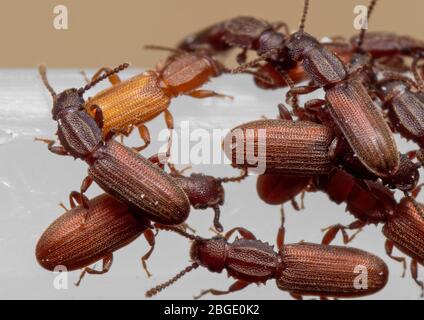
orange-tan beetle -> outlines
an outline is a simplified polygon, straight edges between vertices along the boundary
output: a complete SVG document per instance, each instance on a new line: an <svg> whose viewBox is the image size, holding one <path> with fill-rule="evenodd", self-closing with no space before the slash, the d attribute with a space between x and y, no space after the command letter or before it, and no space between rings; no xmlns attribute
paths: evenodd
<svg viewBox="0 0 424 320"><path fill-rule="evenodd" d="M178 51L166 61L162 67L158 67L156 71L150 70L122 82L116 74L108 77L112 86L100 92L85 103L86 110L94 117L102 119L103 125L103 134L105 135L112 131L127 136L137 127L141 138L145 141L145 145L133 149L140 151L147 147L150 142L150 135L145 123L151 120L163 112L168 130L174 129L173 118L168 108L172 98L183 94L198 98L215 97L225 97L213 91L198 89L212 77L218 76L227 70L222 64L202 53L189 53ZM94 81L109 71L111 68L102 68L93 76L92 81ZM168 154L171 144L171 137L168 144Z"/></svg>

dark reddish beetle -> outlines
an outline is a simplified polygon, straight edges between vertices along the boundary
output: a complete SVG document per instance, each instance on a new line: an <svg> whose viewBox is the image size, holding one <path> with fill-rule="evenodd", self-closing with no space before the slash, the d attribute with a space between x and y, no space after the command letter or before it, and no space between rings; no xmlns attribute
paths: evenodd
<svg viewBox="0 0 424 320"><path fill-rule="evenodd" d="M224 140L224 150L227 156L232 162L232 166L240 168L245 168L249 167L263 169L263 173L275 173L300 176L308 176L329 173L332 167L329 149L333 140L333 134L332 130L323 125L307 121L296 121L277 119L270 119L268 120L258 120L241 125L231 130ZM262 164L265 168L257 168Z"/></svg>
<svg viewBox="0 0 424 320"><path fill-rule="evenodd" d="M324 100L317 99L307 102L306 107L328 106L331 115L347 141L361 162L372 172L380 177L387 177L394 174L398 170L399 164L399 153L392 134L382 114L375 106L367 90L361 82L348 74L347 68L339 58L313 37L304 31L304 25L309 4L309 0L305 0L305 4L299 30L290 36L285 43L285 48L290 59L297 62L301 62L304 69L313 82L313 85L292 88L288 95L295 96L310 93L320 88L324 88L326 95ZM249 67L249 63L234 70L234 72L240 72Z"/></svg>
<svg viewBox="0 0 424 320"><path fill-rule="evenodd" d="M331 175L327 176L318 177L315 182L317 189L327 193L330 199L338 204L345 203L347 211L351 213L357 220L347 226L343 226L339 224L329 227L323 239L323 244L330 244L340 230L343 235L343 240L345 244L349 243L365 225L383 223L383 233L387 237L386 246L386 251L389 256L397 261L403 262L406 269L405 259L392 256L393 245L414 259L411 266L412 276L415 282L419 284L422 290L424 290L421 282L417 280L416 266L417 262L423 264L424 258L424 241L424 212L422 209L422 205L417 203L412 197L404 197L398 205L392 192L382 185L374 182L361 180L354 177L341 170L335 170ZM358 230L356 233L349 237L345 230Z"/></svg>
<svg viewBox="0 0 424 320"><path fill-rule="evenodd" d="M219 205L223 202L222 182L239 181L246 177L247 172L239 177L216 179L212 177L198 175L191 178L183 178L174 172L174 176L167 174L160 168L134 151L113 140L110 134L104 141L101 132L101 123L94 120L84 111L82 95L86 88L67 90L57 96L46 80L45 70L41 67L40 72L46 85L53 97L54 102L53 113L53 118L58 121L58 136L62 146L53 146L54 140L37 139L47 143L50 151L60 155L70 155L86 161L89 165L88 176L81 185L81 195L85 192L93 181L109 194L139 210L147 219L165 224L181 224L188 218L191 204L196 208L212 207L215 211L215 228L222 230L219 220ZM90 204L84 203L86 209ZM209 184L213 179L214 185ZM115 72L121 69L117 68Z"/></svg>
<svg viewBox="0 0 424 320"><path fill-rule="evenodd" d="M378 93L383 103L383 108L387 109L390 120L394 130L398 132L404 137L412 140L418 144L421 148L424 147L424 95L417 85L408 78L396 74L392 74L386 77L378 83Z"/></svg>
<svg viewBox="0 0 424 320"><path fill-rule="evenodd" d="M149 275L145 262L153 250L154 244L154 235L150 226L150 221L143 218L144 214L140 214L135 210L131 209L125 204L116 200L107 194L103 194L87 201L90 208L90 216L85 220L88 211L83 205L76 206L74 200L81 204L80 195L76 192L72 192L70 198L71 209L54 221L46 230L40 238L36 247L36 257L41 266L46 269L52 271L58 266L66 267L67 271L72 271L84 268L77 285L79 284L85 274L103 274L109 271L112 264L114 252L130 243L143 233L152 248L142 259L144 268ZM98 261L103 260L103 270L94 270L88 266Z"/></svg>
<svg viewBox="0 0 424 320"><path fill-rule="evenodd" d="M171 162L167 161L166 163L170 170L170 175L176 184L180 186L188 196L190 203L194 209L203 209L212 208L214 211L214 226L217 231L222 232L223 228L220 222L220 206L224 205L225 193L223 183L235 182L239 182L243 180L248 176L248 170L243 170L239 176L218 178L200 173L193 173L189 176L184 176L183 174L186 169L181 170L177 170ZM149 160L164 169L164 163L159 160L164 157L158 154L149 158Z"/></svg>
<svg viewBox="0 0 424 320"><path fill-rule="evenodd" d="M54 146L54 140L37 139L48 143L49 151L61 155L69 155L86 161L89 165L88 176L83 181L80 191L82 195L94 181L109 194L140 210L148 219L166 224L179 224L185 221L190 211L190 202L184 191L173 181L171 177L149 161L132 150L113 140L110 134L103 140L101 128L102 123L101 119L94 119L89 116L84 109L84 100L82 96L85 91L99 81L120 71L123 67L118 67L85 87L80 89L69 89L57 95L48 82L44 68L40 66L40 71L43 81L53 98L52 118L58 122L58 129L57 133L61 146ZM88 203L84 203L85 207L88 208Z"/></svg>
<svg viewBox="0 0 424 320"><path fill-rule="evenodd" d="M208 294L223 295L241 290L253 283L260 284L272 279L276 280L278 288L289 292L293 297L301 299L303 294L324 297L358 297L372 294L380 290L386 285L388 277L388 269L385 263L379 258L362 250L344 247L320 245L308 243L282 245L277 254L272 246L257 239L251 232L243 228L235 228L227 232L225 236L218 236L211 239L206 239L188 234L180 229L166 226L160 228L176 232L193 241L190 252L191 258L194 262L170 280L147 291L146 296L151 297L173 284L184 275L192 270L202 266L213 272L220 273L225 270L237 281L224 291L214 289L204 290L196 299ZM365 269L368 274L368 288L361 288L355 285L355 280L358 276L358 265ZM243 237L231 243L227 241L236 231Z"/></svg>

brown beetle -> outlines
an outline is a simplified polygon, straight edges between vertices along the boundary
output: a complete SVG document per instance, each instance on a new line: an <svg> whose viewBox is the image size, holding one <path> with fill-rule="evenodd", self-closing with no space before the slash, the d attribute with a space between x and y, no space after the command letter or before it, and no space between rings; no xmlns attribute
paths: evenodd
<svg viewBox="0 0 424 320"><path fill-rule="evenodd" d="M423 241L424 237L424 206L418 203L412 198L404 197L400 202L395 211L395 214L389 217L383 227L383 233L386 237L386 250L389 256L396 260L396 261L403 262L405 274L406 264L405 258L392 256L392 250L394 246L413 259L410 266L411 275L415 282L421 287L422 293L421 297L424 297L424 283L418 279L418 264L424 265L424 245Z"/></svg>
<svg viewBox="0 0 424 320"><path fill-rule="evenodd" d="M103 139L101 129L102 121L98 118L94 119L89 116L84 109L84 100L81 95L94 84L88 85L80 89L69 89L57 95L47 80L44 67L40 67L40 71L43 81L53 98L53 119L58 122L58 129L57 133L61 146L54 146L55 140L38 139L48 144L48 148L51 152L61 155L69 155L86 161L89 166L88 175L82 183L80 191L82 195L94 181L109 194L140 210L152 221L168 224L179 224L185 221L190 211L190 203L184 191L162 170L140 155L112 139L112 134ZM111 71L108 75L113 75L121 70L123 66ZM83 204L88 208L88 203Z"/></svg>
<svg viewBox="0 0 424 320"><path fill-rule="evenodd" d="M195 262L170 280L147 291L145 296L152 297L172 284L192 270L202 266L213 272L220 273L225 270L237 281L224 291L212 289L202 291L198 298L207 294L222 295L241 290L253 283L260 284L272 279L276 280L278 288L288 292L297 299L301 299L303 294L324 297L358 297L372 294L380 290L386 285L388 277L388 269L385 263L379 258L367 252L357 249L344 247L320 245L308 243L282 245L277 254L272 246L257 239L251 232L243 228L235 228L227 232L225 236L220 236L210 239L206 239L188 234L180 229L166 226L159 226L159 228L176 232L193 241L190 252L191 259ZM355 285L355 280L358 276L358 267L366 270L368 277L368 288L361 288ZM243 237L230 243L229 238L237 231Z"/></svg>
<svg viewBox="0 0 424 320"><path fill-rule="evenodd" d="M304 31L305 22L309 4L309 0L305 0L305 4L299 30L289 37L284 46L290 59L301 63L304 69L313 82L311 85L292 88L287 96L296 97L301 94L307 94L323 87L326 94L324 100L317 99L307 102L308 107L328 106L330 113L343 135L362 163L372 172L380 177L386 177L392 175L399 169L399 153L392 134L382 114L375 106L367 90L361 82L349 74L345 65L340 58L324 46L312 36ZM232 71L241 72L257 61L253 61ZM265 59L272 52L269 52L258 59ZM292 105L296 112L296 104ZM283 49L274 49L278 51Z"/></svg>
<svg viewBox="0 0 424 320"><path fill-rule="evenodd" d="M263 173L276 173L300 176L309 176L319 174L329 173L332 167L329 150L333 137L332 130L323 125L305 121L294 121L278 119L270 120L258 120L241 125L231 130L224 140L224 150L227 156L232 162L232 166L240 168L252 167L254 168L261 164L265 165Z"/></svg>
<svg viewBox="0 0 424 320"><path fill-rule="evenodd" d="M343 236L343 242L346 244L353 240L358 232L367 224L383 223L383 233L387 237L386 246L386 251L389 257L404 264L404 270L407 266L404 258L393 257L392 252L394 246L414 259L411 268L412 276L414 280L421 288L424 295L424 288L421 282L417 280L416 262L422 264L424 257L423 245L419 239L422 239L424 231L424 212L421 204L417 204L415 200L411 197L404 197L398 205L392 192L379 183L359 180L341 170L335 170L332 174L327 177L324 176L317 178L315 184L317 189L327 193L330 199L338 204L342 203L346 203L346 210L352 214L357 220L347 226L335 225L325 229L327 231L323 238L323 244L330 244L334 239L338 232L341 231ZM349 237L345 230L356 230L358 231ZM418 192L412 192L416 195Z"/></svg>
<svg viewBox="0 0 424 320"><path fill-rule="evenodd" d="M417 143L420 147L424 147L424 95L419 89L417 85L408 78L393 74L382 79L378 84L378 93L383 103L383 108L387 109L390 120L394 129L400 133L405 138L410 139Z"/></svg>
<svg viewBox="0 0 424 320"><path fill-rule="evenodd" d="M134 149L141 151L150 144L150 135L145 123L164 112L166 124L169 130L173 130L174 126L172 115L168 109L172 99L182 94L197 98L203 98L216 96L225 97L213 91L197 89L209 81L211 77L216 77L228 70L216 60L203 53L189 53L177 51L166 62L162 67L155 71L150 70L122 82L116 74L108 76L112 86L98 93L87 101L84 106L93 117L101 117L103 125L103 135L106 136L110 131L128 136L132 131L134 127L138 128L139 133L145 144ZM111 69L102 67L93 77L91 82L95 82L103 75L107 74ZM171 139L168 146L168 154L170 149Z"/></svg>
<svg viewBox="0 0 424 320"><path fill-rule="evenodd" d="M71 209L62 215L49 226L38 241L36 248L36 258L40 265L46 269L52 271L58 266L63 266L69 271L85 268L84 269L77 284L78 286L85 274L103 274L109 271L112 264L114 252L127 245L143 234L148 242L153 248L142 258L143 266L148 274L145 262L153 250L154 244L154 235L150 226L150 221L143 218L144 214L140 214L123 203L106 194L101 195L87 201L90 207L90 216L85 220L88 210L81 205L76 206L74 200L81 204L80 195L76 192L72 192L70 198ZM103 260L103 270L94 270L88 266L98 261Z"/></svg>

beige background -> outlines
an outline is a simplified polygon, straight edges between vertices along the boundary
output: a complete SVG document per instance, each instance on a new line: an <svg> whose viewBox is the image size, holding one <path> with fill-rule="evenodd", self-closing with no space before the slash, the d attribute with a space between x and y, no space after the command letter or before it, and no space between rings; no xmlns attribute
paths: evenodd
<svg viewBox="0 0 424 320"><path fill-rule="evenodd" d="M170 46L175 45L179 39L190 33L215 22L239 15L251 15L271 21L282 20L287 22L293 30L297 25L303 0L264 0L260 1L232 0L223 1L183 0L176 1L164 0L145 1L127 0L114 1L94 0L0 0L0 36L1 42L0 67L33 67L40 63L45 63L50 67L95 67L118 64L124 61L128 61L137 66L153 67L157 61L164 57L164 53L143 50L143 44L160 44ZM422 17L424 10L424 0L380 0L370 25L372 30L387 30L418 37L424 39ZM341 34L350 35L356 32L353 28L353 7L358 4L368 4L368 0L312 0L310 13L306 28L311 33L317 36ZM54 30L53 25L53 7L59 4L67 5L69 12L69 30Z"/></svg>

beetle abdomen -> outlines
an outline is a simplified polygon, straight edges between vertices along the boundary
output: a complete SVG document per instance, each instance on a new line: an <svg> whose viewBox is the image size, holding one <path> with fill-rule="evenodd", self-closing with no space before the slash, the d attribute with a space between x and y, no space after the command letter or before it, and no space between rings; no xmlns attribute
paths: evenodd
<svg viewBox="0 0 424 320"><path fill-rule="evenodd" d="M89 169L89 175L108 193L129 204L146 212L146 215L153 221L165 224L179 224L187 219L190 209L190 203L184 191L167 174L147 160L130 149L121 145L113 140L110 140L97 154L98 158Z"/></svg>
<svg viewBox="0 0 424 320"><path fill-rule="evenodd" d="M89 201L90 211L86 222L85 219L88 210L81 206L76 207L66 212L52 223L46 230L40 238L37 244L36 251L36 256L40 265L46 269L51 270L60 265L66 267L68 271L79 269L87 266L101 259L108 254L113 252L126 245L138 237L148 227L142 221L135 218L128 209L127 205L117 200L106 194L103 194Z"/></svg>
<svg viewBox="0 0 424 320"><path fill-rule="evenodd" d="M397 248L406 254L416 259L420 264L424 265L424 215L423 206L415 201L405 197L400 202L396 209L396 212L387 221L383 228L383 234L394 243Z"/></svg>
<svg viewBox="0 0 424 320"><path fill-rule="evenodd" d="M216 71L212 61L205 56L200 54L190 53L180 54L170 58L168 63L160 72L161 77L166 85L165 91L170 91L170 94L175 96L179 94L192 91L201 86L209 81L211 77L216 76Z"/></svg>
<svg viewBox="0 0 424 320"><path fill-rule="evenodd" d="M302 295L315 295L333 297L350 297L368 295L378 291L386 285L388 277L388 269L385 263L379 258L367 252L357 249L345 247L320 245L316 244L305 243L287 245L281 250L282 268L281 275L277 280L277 286L283 290Z"/></svg>
<svg viewBox="0 0 424 320"><path fill-rule="evenodd" d="M301 176L306 176L329 173L332 167L328 153L329 147L333 138L332 130L325 126L306 121L301 121L297 122L286 120L260 120L244 124L235 128L229 133L225 139L225 153L232 161L232 165L239 168L248 167L257 167L262 164L266 164L265 173L277 173Z"/></svg>
<svg viewBox="0 0 424 320"><path fill-rule="evenodd" d="M354 80L344 82L326 91L326 98L329 103L329 109L334 120L343 133L348 142L362 163L373 173L381 177L386 177L395 173L399 166L399 153L392 134L381 112L376 108L367 91L360 82Z"/></svg>
<svg viewBox="0 0 424 320"><path fill-rule="evenodd" d="M131 125L135 125L149 121L169 107L170 99L159 86L159 81L155 72L146 72L101 91L88 101L85 105L87 111L94 115L94 111L90 110L92 106L97 106L101 109L103 116L103 132L105 136L112 128L118 132L125 133Z"/></svg>

